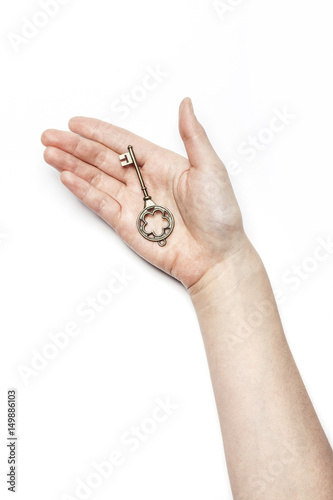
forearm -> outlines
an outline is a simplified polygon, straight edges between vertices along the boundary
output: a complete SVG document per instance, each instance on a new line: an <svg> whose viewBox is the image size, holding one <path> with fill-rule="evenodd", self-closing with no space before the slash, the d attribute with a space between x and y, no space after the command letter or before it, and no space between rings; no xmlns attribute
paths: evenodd
<svg viewBox="0 0 333 500"><path fill-rule="evenodd" d="M333 463L332 452L308 396L286 341L271 287L262 262L248 241L240 252L207 273L190 291L200 324L207 355L220 421L231 484L235 499L314 500L328 500L333 498Z"/></svg>

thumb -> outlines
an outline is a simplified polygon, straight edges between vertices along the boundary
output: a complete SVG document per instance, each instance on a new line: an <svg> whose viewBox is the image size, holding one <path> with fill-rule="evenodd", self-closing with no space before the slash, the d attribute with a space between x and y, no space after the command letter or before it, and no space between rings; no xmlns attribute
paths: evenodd
<svg viewBox="0 0 333 500"><path fill-rule="evenodd" d="M202 125L198 121L194 113L193 107L191 99L187 97L181 102L179 110L179 131L187 152L188 158L192 166L199 169L205 169L206 166L210 164L215 163L220 160L213 148Z"/></svg>

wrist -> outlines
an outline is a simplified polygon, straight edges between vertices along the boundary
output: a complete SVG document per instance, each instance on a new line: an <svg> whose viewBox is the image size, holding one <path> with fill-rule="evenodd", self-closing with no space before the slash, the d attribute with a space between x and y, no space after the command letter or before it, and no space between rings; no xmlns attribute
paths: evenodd
<svg viewBox="0 0 333 500"><path fill-rule="evenodd" d="M255 279L255 277L265 272L263 264L258 254L245 234L242 241L238 247L238 249L207 270L203 276L187 290L196 309L215 303L215 299L220 299L232 295L237 288L242 284L249 283Z"/></svg>

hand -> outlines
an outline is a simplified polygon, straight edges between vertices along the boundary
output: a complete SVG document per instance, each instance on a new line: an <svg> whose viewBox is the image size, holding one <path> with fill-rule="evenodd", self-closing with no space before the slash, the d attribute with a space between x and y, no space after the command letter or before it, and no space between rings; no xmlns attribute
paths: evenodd
<svg viewBox="0 0 333 500"><path fill-rule="evenodd" d="M67 188L108 223L131 248L145 259L182 282L186 288L191 288L212 268L221 264L241 248L245 240L240 211L232 189L226 169L211 145L203 128L196 119L190 98L185 98L179 107L179 128L189 159L158 146L123 129L92 118L76 117L69 121L69 131L47 130L42 134L42 142L45 147L44 160L61 172L61 180ZM143 207L143 196L137 175L133 166L122 167L118 155L127 152L128 144L132 145L149 193L156 203L168 208L175 217L175 227L164 248L143 238L136 228L136 219Z"/></svg>

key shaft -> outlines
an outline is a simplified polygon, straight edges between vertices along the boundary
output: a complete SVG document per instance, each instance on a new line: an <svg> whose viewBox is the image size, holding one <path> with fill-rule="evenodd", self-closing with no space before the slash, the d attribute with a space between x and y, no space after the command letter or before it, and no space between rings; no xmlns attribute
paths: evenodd
<svg viewBox="0 0 333 500"><path fill-rule="evenodd" d="M136 170L136 172L138 176L142 190L144 194L144 201L151 200L151 198L149 195L142 176L138 165L136 159L133 149L134 148L130 145L129 144L128 149L129 153Z"/></svg>

